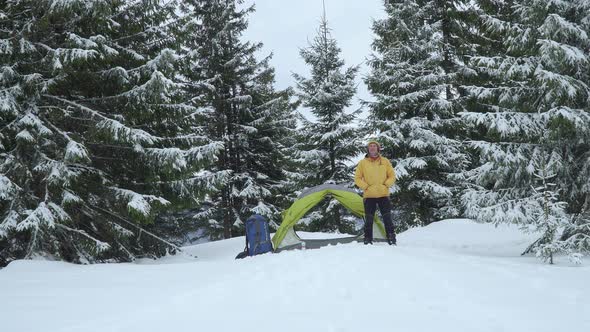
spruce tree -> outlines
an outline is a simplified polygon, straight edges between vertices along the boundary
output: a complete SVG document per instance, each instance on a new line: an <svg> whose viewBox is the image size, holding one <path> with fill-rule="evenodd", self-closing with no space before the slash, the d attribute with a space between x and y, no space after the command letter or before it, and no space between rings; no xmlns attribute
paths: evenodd
<svg viewBox="0 0 590 332"><path fill-rule="evenodd" d="M10 0L3 3L0 36L0 117L1 122L0 187L0 240L4 245L0 253L4 262L23 257L45 256L74 262L119 261L144 256L158 256L178 249L145 228L153 221L159 209L173 205L172 197L191 199L202 193L202 183L191 177L212 153L211 148L190 133L190 115L197 111L193 106L185 104L182 85L175 80L177 56L169 47L175 42L168 29L175 20L176 2L142 1L40 1Z"/></svg>
<svg viewBox="0 0 590 332"><path fill-rule="evenodd" d="M557 166L561 164L557 155L547 156L543 154L535 156L533 162L534 168L533 175L534 179L531 196L525 197L521 200L514 200L503 203L507 205L512 205L512 211L521 211L525 217L518 221L525 221L520 226L527 231L540 234L540 238L531 244L522 254L534 252L536 256L553 265L555 253L567 252L574 261L578 261L578 253L574 252L567 241L559 241L558 236L558 232L572 224L566 212L567 203L559 200L559 194L555 191L556 185ZM494 215L493 218L512 218L513 216ZM493 208L488 210L493 213L497 211Z"/></svg>
<svg viewBox="0 0 590 332"><path fill-rule="evenodd" d="M584 184L589 175L587 166L590 119L588 105L590 93L588 86L589 60L589 43L587 26L579 13L579 2L554 2L523 0L504 3L489 3L481 8L481 32L484 39L495 41L495 52L471 58L469 66L489 83L469 88L472 108L461 116L474 135L470 144L479 154L478 166L466 173L473 186L463 195L468 216L484 221L535 223L536 214L523 214L519 207L512 202L535 196L535 160L541 155L549 155L558 166L555 192L559 192L559 200L567 203L567 213L581 213L587 205L588 187ZM570 224L568 235L574 234L574 226Z"/></svg>
<svg viewBox="0 0 590 332"><path fill-rule="evenodd" d="M467 164L468 157L461 148L460 135L460 123L456 115L462 108L461 79L464 74L463 58L469 51L461 37L465 34L461 2L400 0L385 1L386 18L374 22L373 28L376 38L373 42L374 51L369 60L371 71L365 81L376 101L368 103L370 112L367 131L376 131L384 147L383 154L393 162L396 171L397 179L393 194L394 212L402 225L424 224L461 214L456 199L461 188L451 175L463 172Z"/></svg>
<svg viewBox="0 0 590 332"><path fill-rule="evenodd" d="M282 169L286 146L282 142L294 125L289 102L290 91L274 91L274 71L269 65L270 56L260 60L256 58L262 44L243 41L243 34L247 27L247 16L255 9L251 7L242 8L242 0L214 0L210 1L187 1L184 10L186 16L191 19L184 27L188 37L183 43L186 52L184 56L185 68L183 73L193 88L189 90L198 97L193 99L194 105L202 108L205 121L203 133L211 142L219 142L223 147L216 157L216 163L208 170L219 184L205 202L206 207L200 210L195 216L210 238L228 238L240 233L242 224L249 215L257 213L276 220L283 203L277 196L286 182L286 175Z"/></svg>
<svg viewBox="0 0 590 332"><path fill-rule="evenodd" d="M355 78L358 71L358 66L346 68L344 61L340 56L341 51L331 34L324 14L316 36L309 46L300 51L301 56L310 69L310 78L294 74L297 83L299 99L303 106L309 109L316 119L312 120L302 119L300 142L297 147L299 151L297 160L302 168L301 186L310 187L325 183L342 184L346 186L352 186L351 175L351 160L358 155L358 130L352 125L360 111L347 112L347 107L349 107L356 92ZM354 217L343 215L344 210L335 198L321 203L308 216L306 221L311 231L338 231L344 233L354 232Z"/></svg>
<svg viewBox="0 0 590 332"><path fill-rule="evenodd" d="M580 154L578 166L576 168L581 170L579 175L576 179L574 188L580 189L578 196L578 208L572 210L572 224L564 230L561 240L569 243L568 248L582 252L590 253L590 195L587 194L589 189L585 182L590 172L590 163L584 161L590 159L590 138L587 131L578 131L581 135L581 139L585 140L585 144L579 144L578 150ZM580 26L588 37L590 34L590 1L586 0L578 0L574 1L572 18L575 22L579 22ZM590 72L587 70L583 80L586 85L590 87ZM590 54L590 43L586 42L582 48L586 54ZM587 114L590 113L590 99L584 108Z"/></svg>

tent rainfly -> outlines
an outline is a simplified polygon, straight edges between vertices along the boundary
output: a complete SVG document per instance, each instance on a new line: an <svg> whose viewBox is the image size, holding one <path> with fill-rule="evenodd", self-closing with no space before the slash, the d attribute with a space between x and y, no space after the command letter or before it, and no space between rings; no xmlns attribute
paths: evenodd
<svg viewBox="0 0 590 332"><path fill-rule="evenodd" d="M294 231L293 226L311 209L320 202L329 194L336 199L354 215L364 219L364 210L363 199L353 190L342 186L331 184L325 184L310 188L302 192L297 199L282 215L282 222L272 239L273 246L275 252L291 249L300 248L302 244L302 240ZM364 239L362 234L358 236L355 236L331 239L321 239L305 240L306 248L317 248L331 244L346 243ZM386 232L383 224L376 214L374 221L377 227L373 227L373 238L376 240L386 240Z"/></svg>

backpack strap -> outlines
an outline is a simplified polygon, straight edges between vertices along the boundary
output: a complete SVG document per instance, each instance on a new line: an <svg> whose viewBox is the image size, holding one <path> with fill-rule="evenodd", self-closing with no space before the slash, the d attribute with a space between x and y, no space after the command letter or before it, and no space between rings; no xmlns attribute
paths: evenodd
<svg viewBox="0 0 590 332"><path fill-rule="evenodd" d="M255 228L256 232L255 233L255 237L254 242L255 240L254 254L257 254L256 251L257 250L260 243L260 230L262 221L260 219L256 218L254 222L255 222Z"/></svg>
<svg viewBox="0 0 590 332"><path fill-rule="evenodd" d="M245 245L244 252L248 252L248 237L247 226L245 228ZM247 224L247 222L245 223Z"/></svg>

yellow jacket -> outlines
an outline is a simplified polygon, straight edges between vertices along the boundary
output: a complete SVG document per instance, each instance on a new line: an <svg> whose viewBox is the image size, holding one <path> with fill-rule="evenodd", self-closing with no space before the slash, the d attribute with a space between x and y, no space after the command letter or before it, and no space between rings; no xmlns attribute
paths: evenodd
<svg viewBox="0 0 590 332"><path fill-rule="evenodd" d="M380 156L374 160L369 157L367 157L361 160L358 165L355 172L355 184L364 191L363 198L370 198L389 197L389 188L394 184L396 179L395 172L390 161L386 158Z"/></svg>

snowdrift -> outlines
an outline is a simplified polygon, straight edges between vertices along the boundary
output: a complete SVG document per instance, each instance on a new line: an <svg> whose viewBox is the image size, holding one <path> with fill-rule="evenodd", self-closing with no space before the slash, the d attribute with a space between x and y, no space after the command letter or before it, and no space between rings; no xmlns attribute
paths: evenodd
<svg viewBox="0 0 590 332"><path fill-rule="evenodd" d="M466 220L447 220L399 234L397 248L380 243L370 246L356 243L332 246L315 250L298 250L234 260L235 254L244 248L244 238L238 238L186 247L186 251L199 257L180 256L168 257L156 261L144 260L130 264L105 264L85 266L43 261L17 261L0 271L0 330L25 332L186 331L254 331L276 329L283 331L521 331L589 331L590 269L585 265L574 267L565 259L557 259L557 265L545 265L533 257L521 257L520 253L534 237L522 235L515 227L482 225ZM326 234L299 233L304 237L326 237Z"/></svg>

